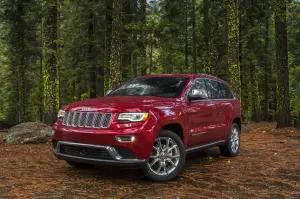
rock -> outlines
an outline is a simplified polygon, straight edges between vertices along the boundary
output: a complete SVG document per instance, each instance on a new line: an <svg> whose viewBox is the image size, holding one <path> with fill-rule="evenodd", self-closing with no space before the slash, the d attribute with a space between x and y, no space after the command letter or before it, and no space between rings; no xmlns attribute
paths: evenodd
<svg viewBox="0 0 300 199"><path fill-rule="evenodd" d="M33 144L46 143L51 140L52 134L52 128L44 124L40 123L34 123L31 122L27 123L22 123L11 128L6 132L5 132L3 136L3 140L8 144Z"/></svg>
<svg viewBox="0 0 300 199"><path fill-rule="evenodd" d="M13 126L14 126L11 122L3 120L1 120L0 123L0 130L11 128Z"/></svg>

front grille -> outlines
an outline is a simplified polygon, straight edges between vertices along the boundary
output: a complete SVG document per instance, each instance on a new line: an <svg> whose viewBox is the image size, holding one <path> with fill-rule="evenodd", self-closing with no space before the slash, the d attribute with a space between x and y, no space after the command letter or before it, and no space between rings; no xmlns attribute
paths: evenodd
<svg viewBox="0 0 300 199"><path fill-rule="evenodd" d="M112 118L112 114L110 113L105 113L85 112L76 112L70 111L72 112L66 112L63 121L63 125L68 126L78 127L95 128L108 128L110 124Z"/></svg>
<svg viewBox="0 0 300 199"><path fill-rule="evenodd" d="M59 147L59 153L67 155L69 155L77 157L89 158L103 160L113 160L113 158L108 152L105 148L97 148L82 146L77 146L64 144L60 144Z"/></svg>

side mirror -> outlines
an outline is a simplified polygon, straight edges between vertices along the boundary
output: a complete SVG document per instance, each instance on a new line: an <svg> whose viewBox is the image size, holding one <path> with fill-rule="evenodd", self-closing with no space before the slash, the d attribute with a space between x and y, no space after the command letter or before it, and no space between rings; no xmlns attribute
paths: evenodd
<svg viewBox="0 0 300 199"><path fill-rule="evenodd" d="M113 90L109 89L111 90L109 90L106 92L106 96L110 94L110 92L111 94Z"/></svg>
<svg viewBox="0 0 300 199"><path fill-rule="evenodd" d="M206 90L202 89L192 89L189 94L188 99L190 101L199 100L203 100L208 99L208 94Z"/></svg>

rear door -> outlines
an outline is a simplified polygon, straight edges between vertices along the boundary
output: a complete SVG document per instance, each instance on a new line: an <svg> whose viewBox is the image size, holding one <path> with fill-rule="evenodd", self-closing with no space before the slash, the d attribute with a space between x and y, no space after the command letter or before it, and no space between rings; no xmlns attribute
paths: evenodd
<svg viewBox="0 0 300 199"><path fill-rule="evenodd" d="M188 135L188 147L198 146L201 145L206 144L211 142L213 136L215 125L215 121L214 116L216 105L208 99L202 99L204 100L190 101L192 102L187 101L187 105L185 111L187 115L189 124ZM187 95L194 89L202 89L206 90L206 84L204 79L198 79L194 80L187 94Z"/></svg>
<svg viewBox="0 0 300 199"><path fill-rule="evenodd" d="M212 142L220 140L223 136L225 132L225 128L224 126L225 124L224 119L226 110L225 110L228 105L226 100L225 100L222 92L221 91L221 87L219 82L214 80L208 79L206 79L206 84L209 96L211 101L214 105L214 116L213 120L214 124L213 132L211 134L210 141Z"/></svg>
<svg viewBox="0 0 300 199"><path fill-rule="evenodd" d="M220 82L219 84L223 98L219 101L219 105L221 114L218 116L220 116L219 125L222 132L229 132L230 128L231 128L232 118L234 108L234 104L233 103L235 99L232 93L227 84Z"/></svg>

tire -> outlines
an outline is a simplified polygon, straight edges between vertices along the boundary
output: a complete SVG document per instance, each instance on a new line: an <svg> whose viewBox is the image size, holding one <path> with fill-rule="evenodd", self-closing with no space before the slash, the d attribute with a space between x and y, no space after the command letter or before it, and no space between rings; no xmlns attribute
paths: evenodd
<svg viewBox="0 0 300 199"><path fill-rule="evenodd" d="M81 163L70 161L66 161L68 164L75 168L84 169L93 168L93 165Z"/></svg>
<svg viewBox="0 0 300 199"><path fill-rule="evenodd" d="M240 137L241 131L239 127L236 123L233 123L229 134L228 139L226 144L219 147L220 148L220 152L222 156L229 157L234 157L238 155L240 151Z"/></svg>
<svg viewBox="0 0 300 199"><path fill-rule="evenodd" d="M150 180L157 182L162 182L174 179L182 170L184 166L185 162L186 154L184 145L180 137L175 133L171 131L167 130L161 130L156 139L149 159L145 164L143 168L144 173L146 177ZM162 147L159 147L159 142L161 143L160 146ZM168 149L167 147L168 144Z"/></svg>

